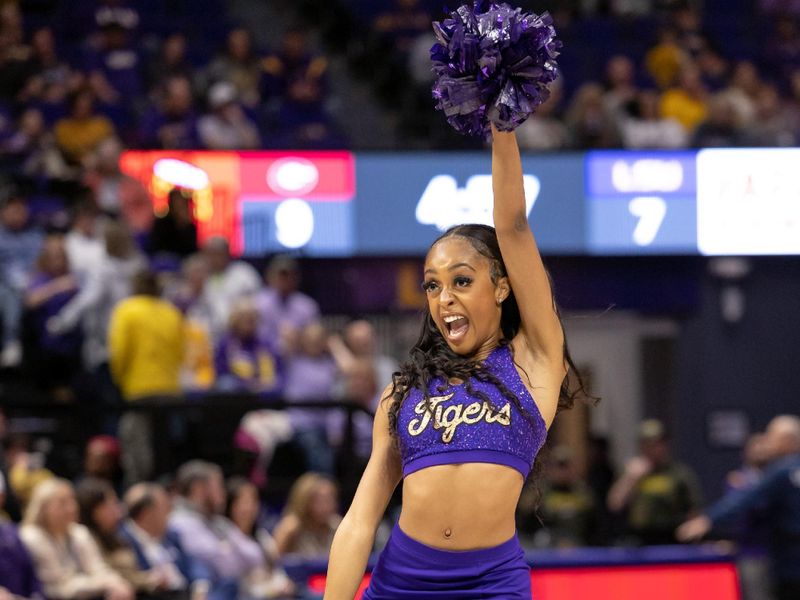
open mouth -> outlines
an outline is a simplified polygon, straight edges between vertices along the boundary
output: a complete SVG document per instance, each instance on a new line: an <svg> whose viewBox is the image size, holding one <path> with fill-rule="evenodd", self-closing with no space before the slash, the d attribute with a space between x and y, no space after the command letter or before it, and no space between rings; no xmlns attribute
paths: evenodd
<svg viewBox="0 0 800 600"><path fill-rule="evenodd" d="M449 315L443 318L444 323L447 334L446 338L452 341L456 341L463 338L469 328L469 322L467 318L461 315Z"/></svg>

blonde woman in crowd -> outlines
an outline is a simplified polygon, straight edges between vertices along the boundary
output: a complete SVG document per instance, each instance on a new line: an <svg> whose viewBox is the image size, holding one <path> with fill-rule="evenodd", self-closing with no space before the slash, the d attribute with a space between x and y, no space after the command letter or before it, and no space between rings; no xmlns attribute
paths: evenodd
<svg viewBox="0 0 800 600"><path fill-rule="evenodd" d="M317 557L329 555L334 534L341 519L338 506L338 491L336 486L330 479L317 473L309 472L300 477L292 486L284 513L273 532L280 555L293 554L305 557Z"/></svg>
<svg viewBox="0 0 800 600"><path fill-rule="evenodd" d="M72 484L66 480L55 478L41 483L35 488L32 498L25 511L20 535L32 557L45 595L50 600L78 600L101 597L107 600L133 600L134 593L130 585L103 560L99 549L86 527L77 523L78 508Z"/></svg>

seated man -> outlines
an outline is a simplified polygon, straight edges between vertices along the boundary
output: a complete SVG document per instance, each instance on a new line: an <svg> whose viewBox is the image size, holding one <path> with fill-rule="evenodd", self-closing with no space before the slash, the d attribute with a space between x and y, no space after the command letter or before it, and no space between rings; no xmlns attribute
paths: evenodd
<svg viewBox="0 0 800 600"><path fill-rule="evenodd" d="M170 528L176 532L183 547L190 556L201 563L211 574L210 596L215 600L236 599L238 591L238 583L252 570L259 567L263 561L263 554L257 542L247 537L228 519L222 515L226 504L226 493L221 470L216 464L195 460L185 464L179 469L176 482L180 497L169 521Z"/></svg>
<svg viewBox="0 0 800 600"><path fill-rule="evenodd" d="M160 485L149 483L139 483L130 488L124 498L129 519L122 526L121 534L129 543L136 555L139 569L159 572L167 590L173 593L176 598L188 598L188 590L192 589L192 598L203 597L200 591L208 588L209 573L201 563L190 556L185 552L176 534L168 531L167 526L171 509L171 501L166 491Z"/></svg>

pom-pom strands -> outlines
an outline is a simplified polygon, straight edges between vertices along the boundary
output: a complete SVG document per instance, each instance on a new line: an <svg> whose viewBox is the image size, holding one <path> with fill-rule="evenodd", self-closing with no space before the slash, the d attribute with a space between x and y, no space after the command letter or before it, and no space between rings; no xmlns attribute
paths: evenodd
<svg viewBox="0 0 800 600"><path fill-rule="evenodd" d="M449 123L460 133L489 139L491 122L501 131L511 131L524 122L549 95L548 85L557 78L556 60L562 43L556 39L551 17L547 12L539 16L505 4L490 3L486 11L481 13L484 1L476 0L475 4L461 6L443 21L432 23L438 42L430 49L436 80L433 87L433 96L437 101L436 109L443 110Z"/></svg>

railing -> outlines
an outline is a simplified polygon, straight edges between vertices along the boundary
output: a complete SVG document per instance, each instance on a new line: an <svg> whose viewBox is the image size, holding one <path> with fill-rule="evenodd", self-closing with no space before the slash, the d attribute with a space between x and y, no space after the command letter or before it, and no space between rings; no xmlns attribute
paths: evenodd
<svg viewBox="0 0 800 600"><path fill-rule="evenodd" d="M0 403L9 421L8 428L10 435L22 434L34 439L46 440L49 447L48 463L56 471L68 477L77 475L81 469L82 453L86 443L95 434L113 432L117 418L123 413L131 411L149 414L152 418L155 466L155 477L172 474L182 462L196 457L218 463L228 472L243 472L242 464L237 465L237 452L233 444L234 435L243 416L250 411L266 409L278 410L297 409L345 412L342 442L336 450L337 475L341 488L342 501L347 502L352 497L363 469L363 463L356 451L355 414L363 413L372 417L371 413L361 406L350 402L323 399L314 401L288 402L282 399L265 399L254 394L212 392L174 397L154 397L112 405L89 401L61 403L47 399L27 388L0 386ZM278 448L272 464L281 461L293 463L277 465L280 475L272 480L272 487L282 488L303 471L303 466L292 453ZM273 489L275 493L284 493L285 489Z"/></svg>

